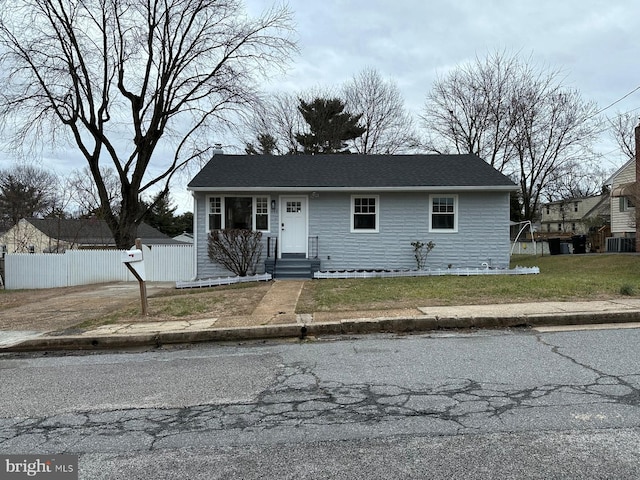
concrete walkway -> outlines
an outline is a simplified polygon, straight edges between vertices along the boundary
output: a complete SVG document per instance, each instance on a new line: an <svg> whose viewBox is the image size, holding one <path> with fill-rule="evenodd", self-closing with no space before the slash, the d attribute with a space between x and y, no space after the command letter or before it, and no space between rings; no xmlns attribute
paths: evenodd
<svg viewBox="0 0 640 480"><path fill-rule="evenodd" d="M379 332L392 332L401 333L458 328L481 328L530 327L563 329L568 325L594 328L605 323L610 329L619 326L638 328L640 320L640 299L635 298L585 302L544 302L511 304L422 307L415 311L408 310L392 316L381 314L347 312L341 315L335 312L329 317L325 314L316 316L295 314L295 309L305 281L275 281L250 316L234 318L210 318L186 321L149 322L106 325L75 335L53 335L43 331L0 331L0 351L59 350L115 348L210 341L238 341L256 339L296 337L301 338L324 335L355 334Z"/></svg>
<svg viewBox="0 0 640 480"><path fill-rule="evenodd" d="M262 318L267 318L267 322L261 323L279 323L286 321L295 323L297 319L295 311L297 303L305 283L304 281L288 280L289 281L275 280L269 291L265 295L253 312L251 316L257 319Z"/></svg>
<svg viewBox="0 0 640 480"><path fill-rule="evenodd" d="M631 298L611 300L582 302L544 302L509 304L426 307L420 307L419 310L425 314L440 317L488 317L492 316L511 317L519 316L525 318L532 316L548 315L553 316L584 313L599 313L628 312L640 310L640 299Z"/></svg>

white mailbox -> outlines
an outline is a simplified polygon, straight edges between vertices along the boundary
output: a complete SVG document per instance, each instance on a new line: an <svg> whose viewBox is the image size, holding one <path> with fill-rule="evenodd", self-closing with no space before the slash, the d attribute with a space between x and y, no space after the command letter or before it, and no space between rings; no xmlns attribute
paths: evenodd
<svg viewBox="0 0 640 480"><path fill-rule="evenodd" d="M122 253L122 262L125 263L141 262L143 260L142 251L138 249L131 249L133 250L128 250Z"/></svg>

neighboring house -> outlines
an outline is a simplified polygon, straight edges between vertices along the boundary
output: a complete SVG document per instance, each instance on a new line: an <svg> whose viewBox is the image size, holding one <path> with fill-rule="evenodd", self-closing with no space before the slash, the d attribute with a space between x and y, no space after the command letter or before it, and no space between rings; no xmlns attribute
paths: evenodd
<svg viewBox="0 0 640 480"><path fill-rule="evenodd" d="M193 234L188 232L184 232L181 234L173 237L173 239L178 241L180 242L193 244L194 239L193 238Z"/></svg>
<svg viewBox="0 0 640 480"><path fill-rule="evenodd" d="M509 223L510 193L518 188L512 181L475 155L369 155L345 154L337 155L253 156L216 154L187 186L194 197L194 234L197 278L206 278L229 274L207 257L207 240L210 230L224 228L248 228L263 232L263 263L258 272L273 270L276 278L288 276L287 266L300 269L300 276L311 276L311 270L374 269L416 269L412 242L434 242L436 246L427 259L427 267L480 267L484 264L498 268L508 268L510 253Z"/></svg>
<svg viewBox="0 0 640 480"><path fill-rule="evenodd" d="M611 234L613 238L619 240L607 240L607 251L634 251L636 231L636 210L635 206L637 194L636 191L636 162L634 158L627 162L610 177L605 183L610 189Z"/></svg>
<svg viewBox="0 0 640 480"><path fill-rule="evenodd" d="M610 214L610 198L608 194L603 195L570 199L546 203L541 206L540 235L547 237L569 235L587 235L592 227L601 227L609 222Z"/></svg>
<svg viewBox="0 0 640 480"><path fill-rule="evenodd" d="M0 244L7 253L61 253L68 249L90 249L115 248L115 241L105 221L96 219L27 218L21 220L7 232L0 236ZM143 222L138 228L138 235L146 245L175 244L180 243Z"/></svg>

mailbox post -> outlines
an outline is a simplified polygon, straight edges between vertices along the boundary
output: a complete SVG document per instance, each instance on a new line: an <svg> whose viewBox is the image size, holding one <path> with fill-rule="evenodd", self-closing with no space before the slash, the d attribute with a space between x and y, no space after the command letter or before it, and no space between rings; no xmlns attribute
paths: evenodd
<svg viewBox="0 0 640 480"><path fill-rule="evenodd" d="M141 301L142 315L147 316L148 314L148 304L146 288L146 278L141 239L137 238L135 241L135 248L125 251L122 256L122 261L138 281L139 282Z"/></svg>

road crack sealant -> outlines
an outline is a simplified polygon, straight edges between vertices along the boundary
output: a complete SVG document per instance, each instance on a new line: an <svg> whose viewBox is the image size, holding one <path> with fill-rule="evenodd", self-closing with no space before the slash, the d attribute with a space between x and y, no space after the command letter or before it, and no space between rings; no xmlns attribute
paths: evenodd
<svg viewBox="0 0 640 480"><path fill-rule="evenodd" d="M589 371L596 375L596 380L590 384L578 386L572 386L571 388L581 393L598 395L601 399L612 403L638 407L640 406L640 380L640 374L622 376L609 374L591 365L579 361L567 353L562 352L562 347L553 344L543 338L541 334L536 334L537 341L542 344L548 347L552 353L562 358L579 367ZM625 377L636 380L635 384L625 378Z"/></svg>
<svg viewBox="0 0 640 480"><path fill-rule="evenodd" d="M543 385L533 388L514 388L508 385L480 383L470 379L450 379L440 384L413 389L393 384L344 384L319 378L314 372L314 366L301 363L280 367L280 372L271 386L260 393L254 401L190 406L179 408L150 408L61 414L43 418L0 418L0 451L25 453L52 450L62 453L77 453L108 450L124 440L130 450L152 450L176 444L187 446L208 443L232 444L250 436L268 435L273 432L291 431L310 432L350 424L366 433L367 428L402 433L409 431L429 435L450 435L479 432L489 424L501 430L526 429L526 425L513 423L513 419L521 418L528 411L539 410L541 415L545 408L569 408L577 413L576 420L598 418L597 410L591 410L589 406L618 405L638 407L639 391L633 384L622 378L606 374L590 366L581 364L555 346L539 339L558 355L597 374L597 380L587 385Z"/></svg>

